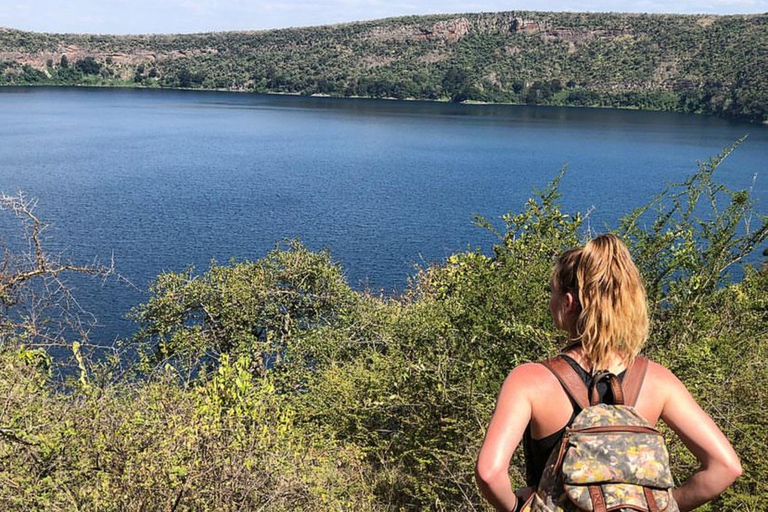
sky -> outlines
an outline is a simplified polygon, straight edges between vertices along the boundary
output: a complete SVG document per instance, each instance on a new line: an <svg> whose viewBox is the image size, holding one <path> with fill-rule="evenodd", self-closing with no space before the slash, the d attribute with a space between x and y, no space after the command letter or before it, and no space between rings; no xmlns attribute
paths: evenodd
<svg viewBox="0 0 768 512"><path fill-rule="evenodd" d="M235 30L258 30L289 27L321 25L407 15L450 13L507 11L513 10L621 12L739 14L768 13L768 0L629 0L622 2L602 0L506 0L286 0L0 0L0 27L42 32L121 34L167 33L188 33Z"/></svg>

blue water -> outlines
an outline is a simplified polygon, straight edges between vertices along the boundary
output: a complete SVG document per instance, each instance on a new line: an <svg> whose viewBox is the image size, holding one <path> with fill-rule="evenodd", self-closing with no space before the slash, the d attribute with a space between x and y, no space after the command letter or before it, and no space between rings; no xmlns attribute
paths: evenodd
<svg viewBox="0 0 768 512"><path fill-rule="evenodd" d="M598 230L649 199L669 181L680 181L695 170L697 159L706 159L748 133L748 140L719 168L720 178L734 189L751 188L763 202L768 194L768 127L701 116L629 111L543 107L490 106L272 96L212 92L63 88L0 88L0 190L10 194L20 189L39 200L36 212L53 226L46 231L48 247L83 263L114 258L119 272L131 280L138 289L110 281L103 285L74 280L80 305L96 314L101 324L92 334L106 342L135 329L122 315L147 297L146 286L157 273L194 266L203 271L212 260L257 259L282 239L298 237L313 249L328 248L341 263L352 285L390 292L403 289L415 266L441 260L453 252L475 247L490 248L494 238L471 224L473 213L496 219L507 211L519 211L534 187L543 188L566 163L569 169L561 185L566 212L593 210L589 224ZM8 241L15 237L14 220L6 213L0 221L1 232ZM767 213L764 201L757 210Z"/></svg>

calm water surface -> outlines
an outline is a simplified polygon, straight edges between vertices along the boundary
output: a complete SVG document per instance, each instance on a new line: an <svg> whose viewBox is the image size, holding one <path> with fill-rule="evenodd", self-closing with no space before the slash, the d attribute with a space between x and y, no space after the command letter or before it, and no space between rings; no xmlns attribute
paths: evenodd
<svg viewBox="0 0 768 512"><path fill-rule="evenodd" d="M212 259L259 259L279 240L298 237L314 250L327 247L342 264L353 286L394 291L404 287L414 268L470 247L490 248L493 238L471 224L473 213L496 219L506 211L519 211L534 187L543 188L566 163L569 169L561 185L566 212L593 210L590 225L599 229L651 198L666 182L682 180L696 169L696 160L709 158L747 133L749 138L720 168L720 178L733 188L753 188L757 197L764 200L768 186L768 128L701 116L627 111L541 107L452 105L428 103L288 97L209 92L43 88L0 88L0 191L23 191L39 199L37 214L53 225L46 233L50 248L67 253L80 263L114 257L119 271L141 290L113 283L102 286L75 280L83 306L96 313L103 325L95 333L107 341L134 328L120 316L145 298L149 280L163 270L180 270L192 264L203 271ZM10 241L17 230L7 214L0 221L3 237Z"/></svg>

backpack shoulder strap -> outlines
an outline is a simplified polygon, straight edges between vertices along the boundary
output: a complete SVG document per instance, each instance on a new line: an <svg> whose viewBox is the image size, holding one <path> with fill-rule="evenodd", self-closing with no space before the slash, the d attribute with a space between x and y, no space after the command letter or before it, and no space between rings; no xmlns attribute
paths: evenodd
<svg viewBox="0 0 768 512"><path fill-rule="evenodd" d="M548 368L555 376L572 401L582 410L590 406L589 392L585 384L579 375L570 365L566 360L559 356L548 360L542 361L541 364Z"/></svg>
<svg viewBox="0 0 768 512"><path fill-rule="evenodd" d="M636 356L632 364L627 369L624 377L622 386L624 393L624 404L630 406L634 406L642 388L649 361L648 359L642 356Z"/></svg>

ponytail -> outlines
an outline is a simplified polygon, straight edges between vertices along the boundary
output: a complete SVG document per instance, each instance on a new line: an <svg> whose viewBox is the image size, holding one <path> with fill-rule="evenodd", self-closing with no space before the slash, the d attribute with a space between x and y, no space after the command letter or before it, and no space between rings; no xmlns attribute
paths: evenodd
<svg viewBox="0 0 768 512"><path fill-rule="evenodd" d="M611 362L611 357L616 354L627 364L637 355L645 342L648 334L648 317L645 291L640 274L623 242L616 235L606 234L593 239L583 247L569 250L562 254L556 264L553 277L561 291L572 293L578 300L580 311L576 325L577 338L581 344L593 370L605 370Z"/></svg>

